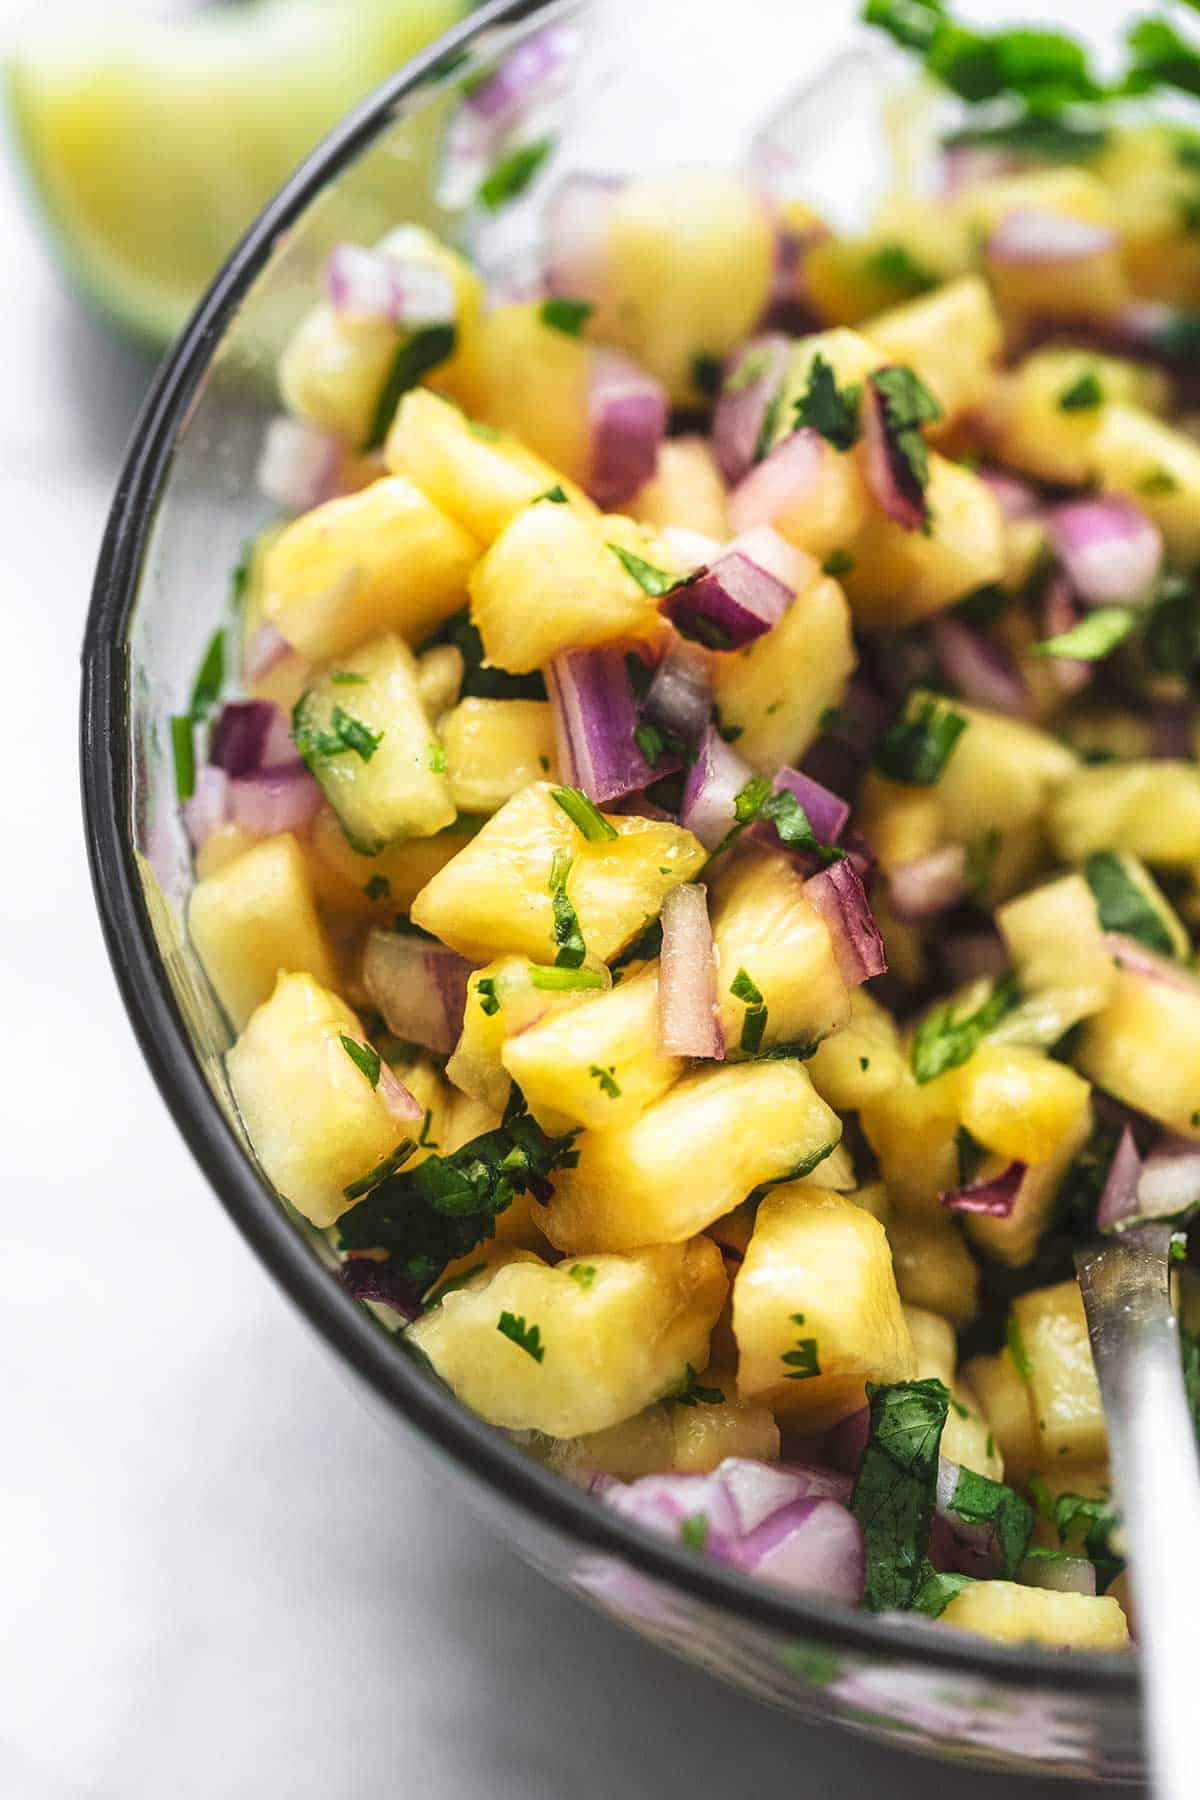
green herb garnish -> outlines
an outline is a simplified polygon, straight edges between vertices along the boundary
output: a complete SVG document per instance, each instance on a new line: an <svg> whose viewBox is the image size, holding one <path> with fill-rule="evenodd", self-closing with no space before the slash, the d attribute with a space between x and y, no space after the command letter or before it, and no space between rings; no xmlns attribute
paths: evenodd
<svg viewBox="0 0 1200 1800"><path fill-rule="evenodd" d="M593 802L579 789L568 787L555 787L551 789L551 798L573 822L588 842L615 841L619 835L616 829L600 812Z"/></svg>
<svg viewBox="0 0 1200 1800"><path fill-rule="evenodd" d="M840 451L849 451L860 435L861 387L857 383L839 389L834 371L822 354L816 353L809 369L805 393L795 404L795 429L814 429Z"/></svg>
<svg viewBox="0 0 1200 1800"><path fill-rule="evenodd" d="M525 192L554 148L554 139L548 136L530 143L519 146L493 166L478 188L476 196L477 203L489 211L496 211L516 199Z"/></svg>
<svg viewBox="0 0 1200 1800"><path fill-rule="evenodd" d="M818 1359L818 1343L815 1337L803 1337L798 1339L794 1348L783 1355L782 1360L789 1370L783 1378L793 1380L804 1380L819 1376L821 1372ZM790 1322L802 1328L805 1323L805 1315L801 1313L790 1314Z"/></svg>
<svg viewBox="0 0 1200 1800"><path fill-rule="evenodd" d="M768 1019L768 1010L761 992L743 967L739 969L728 991L746 1005L739 1046L750 1055L756 1054L760 1048Z"/></svg>
<svg viewBox="0 0 1200 1800"><path fill-rule="evenodd" d="M631 577L648 596L659 599L681 584L681 578L659 569L636 554L615 543L606 542L606 546L618 559Z"/></svg>
<svg viewBox="0 0 1200 1800"><path fill-rule="evenodd" d="M1033 1376L1033 1364L1025 1345L1016 1316L1010 1312L1006 1324L1006 1343L1017 1371L1023 1381L1029 1383Z"/></svg>
<svg viewBox="0 0 1200 1800"><path fill-rule="evenodd" d="M557 946L555 967L578 970L586 958L586 947L577 915L567 893L567 882L573 862L572 858L557 850L553 856L548 885L552 901L554 940Z"/></svg>
<svg viewBox="0 0 1200 1800"><path fill-rule="evenodd" d="M544 1361L545 1349L540 1337L539 1325L527 1326L524 1316L514 1314L508 1311L502 1311L497 1322L497 1330L521 1349L539 1364Z"/></svg>
<svg viewBox="0 0 1200 1800"><path fill-rule="evenodd" d="M224 681L225 665L225 634L223 629L218 629L211 638L194 680L189 707L190 718L198 724L202 721L218 698Z"/></svg>
<svg viewBox="0 0 1200 1800"><path fill-rule="evenodd" d="M960 1472L953 1494L946 1510L952 1523L956 1520L967 1527L988 1527L995 1546L1001 1579L1012 1579L1028 1548L1034 1522L1033 1512L1026 1501L1011 1488L964 1467Z"/></svg>
<svg viewBox="0 0 1200 1800"><path fill-rule="evenodd" d="M718 1405L724 1403L725 1395L720 1388L701 1386L694 1366L687 1364L683 1383L664 1397L671 1403L693 1409L697 1405Z"/></svg>
<svg viewBox="0 0 1200 1800"><path fill-rule="evenodd" d="M864 272L869 278L900 289L914 297L939 285L939 277L919 262L902 243L892 242L881 245L869 253L864 264Z"/></svg>
<svg viewBox="0 0 1200 1800"><path fill-rule="evenodd" d="M345 1198L355 1200L369 1193L383 1181L398 1171L414 1152L417 1146L412 1138L404 1138L392 1152L364 1176L351 1183L342 1190Z"/></svg>
<svg viewBox="0 0 1200 1800"><path fill-rule="evenodd" d="M967 1061L986 1036L1019 1003L1015 979L1009 974L997 982L989 995L969 1014L958 1016L956 1001L950 1000L934 1007L920 1022L913 1034L911 1054L912 1067L918 1083L924 1084Z"/></svg>
<svg viewBox="0 0 1200 1800"><path fill-rule="evenodd" d="M615 1064L606 1069L594 1064L589 1067L589 1075L596 1080L602 1092L611 1099L621 1098L621 1089L614 1077L615 1073Z"/></svg>
<svg viewBox="0 0 1200 1800"><path fill-rule="evenodd" d="M968 720L950 706L930 694L911 704L883 735L876 750L875 764L888 778L901 783L926 786L935 784L941 777L961 734L967 729Z"/></svg>
<svg viewBox="0 0 1200 1800"><path fill-rule="evenodd" d="M194 722L190 714L171 715L170 729L173 763L177 798L182 803L193 797L195 790L195 769Z"/></svg>
<svg viewBox="0 0 1200 1800"><path fill-rule="evenodd" d="M708 1517L700 1512L687 1518L680 1525L680 1538L685 1545L694 1550L703 1551L707 1542L709 1527Z"/></svg>
<svg viewBox="0 0 1200 1800"><path fill-rule="evenodd" d="M554 504L569 504L569 498L561 484L557 483L536 497L534 503L547 502Z"/></svg>
<svg viewBox="0 0 1200 1800"><path fill-rule="evenodd" d="M501 1002L496 992L495 977L480 977L476 983L476 994L481 1009L486 1016L495 1016L501 1009Z"/></svg>
<svg viewBox="0 0 1200 1800"><path fill-rule="evenodd" d="M379 397L364 448L367 452L380 448L385 441L402 396L417 385L424 375L454 354L457 344L457 327L452 324L430 326L416 332L400 343Z"/></svg>
<svg viewBox="0 0 1200 1800"><path fill-rule="evenodd" d="M1058 410L1065 412L1092 411L1103 405L1105 396L1100 380L1095 371L1086 371L1062 390L1057 400Z"/></svg>
<svg viewBox="0 0 1200 1800"><path fill-rule="evenodd" d="M378 1085L381 1068L381 1060L377 1051L368 1044L359 1042L344 1034L339 1034L340 1041L346 1053L374 1090Z"/></svg>
<svg viewBox="0 0 1200 1800"><path fill-rule="evenodd" d="M374 901L390 898L391 891L389 878L375 873L363 887L363 893L369 900Z"/></svg>
<svg viewBox="0 0 1200 1800"><path fill-rule="evenodd" d="M843 549L837 549L830 553L823 565L823 573L838 580L852 573L854 566L854 559L850 553Z"/></svg>
<svg viewBox="0 0 1200 1800"><path fill-rule="evenodd" d="M869 1439L849 1505L866 1538L867 1566L865 1606L872 1611L911 1607L921 1584L935 1500L941 1437L948 1413L949 1392L937 1379L882 1385L867 1382L866 1390L870 1413Z"/></svg>
<svg viewBox="0 0 1200 1800"><path fill-rule="evenodd" d="M1095 852L1087 861L1084 872L1095 901L1101 926L1107 932L1116 932L1140 942L1148 949L1169 958L1175 958L1177 948L1159 913L1144 891L1128 874L1122 857L1117 852Z"/></svg>
<svg viewBox="0 0 1200 1800"><path fill-rule="evenodd" d="M542 991L571 991L603 988L604 978L598 970L585 967L530 965L529 978L532 986Z"/></svg>
<svg viewBox="0 0 1200 1800"><path fill-rule="evenodd" d="M568 1270L568 1276L578 1284L585 1292L590 1290L594 1283L597 1271L593 1265L575 1263Z"/></svg>
<svg viewBox="0 0 1200 1800"><path fill-rule="evenodd" d="M541 302L540 315L542 323L571 337L579 337L584 326L594 310L593 304L587 301L563 297L550 297Z"/></svg>
<svg viewBox="0 0 1200 1800"><path fill-rule="evenodd" d="M1132 608L1113 606L1098 609L1089 613L1078 623L1065 632L1030 646L1029 654L1039 657L1062 657L1080 661L1095 661L1103 659L1125 639L1134 627L1137 615Z"/></svg>

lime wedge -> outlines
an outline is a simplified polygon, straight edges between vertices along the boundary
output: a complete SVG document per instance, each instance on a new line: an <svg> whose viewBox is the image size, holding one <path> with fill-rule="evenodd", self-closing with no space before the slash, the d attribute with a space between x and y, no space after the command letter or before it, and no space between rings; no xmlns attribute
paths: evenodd
<svg viewBox="0 0 1200 1800"><path fill-rule="evenodd" d="M174 336L237 238L318 139L355 103L466 10L465 0L262 0L201 11L173 22L145 21L114 27L105 7L89 5L21 45L9 62L6 87L17 136L40 206L68 272L92 303L124 332L157 349Z"/></svg>

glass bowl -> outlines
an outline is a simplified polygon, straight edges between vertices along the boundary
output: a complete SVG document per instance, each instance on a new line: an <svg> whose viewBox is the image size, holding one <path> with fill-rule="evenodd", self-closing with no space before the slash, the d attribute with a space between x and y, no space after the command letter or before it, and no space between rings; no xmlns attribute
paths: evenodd
<svg viewBox="0 0 1200 1800"><path fill-rule="evenodd" d="M88 842L97 901L117 978L140 1044L178 1126L238 1228L329 1347L528 1559L556 1581L659 1644L777 1706L930 1754L1018 1771L1131 1783L1143 1774L1135 1659L1018 1651L956 1634L925 1620L872 1617L754 1583L687 1549L643 1534L540 1465L464 1408L333 1280L324 1243L284 1207L256 1164L226 1083L223 1060L230 1032L180 924L192 870L174 794L169 715L186 709L193 673L216 622L243 542L269 518L253 477L264 425L278 408L273 375L281 344L316 293L328 249L343 237L369 241L410 218L469 243L489 272L518 280L536 245L537 198L566 171L734 158L752 119L771 114L771 85L812 70L812 104L803 115L808 149L834 169L835 202L845 199L847 156L869 157L879 113L841 104L868 87L861 48L821 73L806 12L761 0L761 55L748 40L733 76L704 32L682 32L673 1L603 11L578 0L497 0L412 62L327 138L243 239L158 374L136 429L102 546L84 648L81 758ZM575 59L575 79L549 124L557 146L527 199L482 220L456 192L441 149L462 83L549 22L566 27Z"/></svg>

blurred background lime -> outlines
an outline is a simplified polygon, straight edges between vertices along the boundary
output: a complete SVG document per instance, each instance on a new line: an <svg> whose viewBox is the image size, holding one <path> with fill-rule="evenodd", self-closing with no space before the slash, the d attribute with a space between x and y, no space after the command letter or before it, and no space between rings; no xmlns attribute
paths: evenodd
<svg viewBox="0 0 1200 1800"><path fill-rule="evenodd" d="M9 54L6 87L15 141L43 219L71 280L100 314L150 350L160 349L175 335L236 240L308 151L346 112L417 50L467 12L471 0L242 0L167 17L130 15L87 0L85 5L39 8Z"/></svg>

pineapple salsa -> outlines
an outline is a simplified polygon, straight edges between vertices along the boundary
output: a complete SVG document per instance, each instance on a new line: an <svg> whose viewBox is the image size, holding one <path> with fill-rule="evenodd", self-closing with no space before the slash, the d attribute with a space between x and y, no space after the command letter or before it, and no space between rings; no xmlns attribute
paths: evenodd
<svg viewBox="0 0 1200 1800"><path fill-rule="evenodd" d="M1200 658L1200 434L1189 407L1200 337L1200 139L1181 127L1112 116L1080 50L1050 32L968 34L933 3L867 8L954 90L963 34L991 55L984 119L939 148L927 190L894 192L863 236L839 236L767 166L560 180L518 141L480 184L484 212L544 179L542 263L521 300L488 293L466 256L414 225L332 253L325 292L287 345L259 480L283 512L240 569L237 656L218 633L173 741L196 867L189 932L234 1031L228 1079L265 1175L327 1243L337 1279L481 1417L633 1522L767 1581L1010 1641L1107 1650L1127 1642L1128 1585L1072 1242L1144 1217L1183 1216L1200 1188L1200 780L1194 682ZM490 128L556 65L527 51L460 102ZM1186 1373L1200 1411L1200 1304L1178 1236ZM1038 56L1054 64L1057 101L1036 105ZM227 659L242 697L221 700Z"/></svg>

